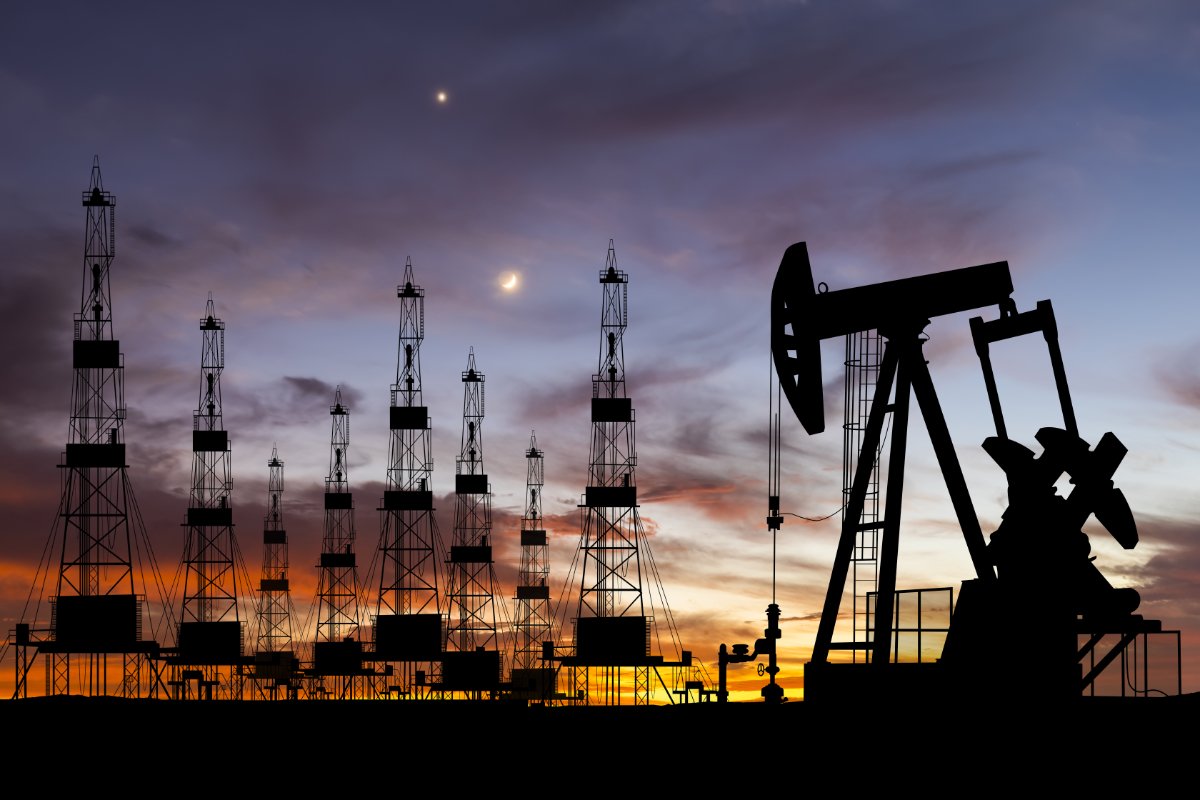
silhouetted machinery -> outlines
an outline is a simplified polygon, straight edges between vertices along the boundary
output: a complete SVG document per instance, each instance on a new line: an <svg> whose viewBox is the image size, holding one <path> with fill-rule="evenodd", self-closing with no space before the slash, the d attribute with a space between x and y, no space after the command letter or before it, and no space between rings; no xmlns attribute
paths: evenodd
<svg viewBox="0 0 1200 800"><path fill-rule="evenodd" d="M772 289L771 346L775 367L788 402L809 435L824 430L820 341L874 329L886 342L844 516L841 533L811 660L805 667L805 700L839 697L927 697L944 693L1052 698L1079 696L1138 635L1161 630L1161 624L1134 614L1141 600L1135 590L1113 588L1094 565L1082 526L1092 514L1126 550L1136 545L1139 537L1128 504L1111 479L1127 450L1112 433L1105 433L1094 449L1079 436L1049 301L1039 302L1034 310L1017 313L1006 261L836 291L815 290L806 245L802 241L786 249ZM896 576L910 397L915 394L976 575L964 583L954 606L940 659L910 663L899 658ZM989 307L997 307L999 319L971 318L971 331L982 366L996 431L982 446L1007 475L1010 505L986 544L922 351L923 331L933 317ZM1065 427L1041 429L1035 437L1044 450L1040 456L1008 437L989 355L991 343L1040 331L1047 343ZM880 452L886 414L893 415L871 632L866 642L832 641L871 474ZM852 663L830 661L831 649L866 651ZM1074 485L1067 498L1057 495L1055 484L1065 473ZM1097 661L1098 643L1118 639Z"/></svg>
<svg viewBox="0 0 1200 800"><path fill-rule="evenodd" d="M717 695L718 702L728 702L727 674L728 664L754 661L760 656L767 656L766 664L759 664L759 675L768 675L769 681L760 691L765 703L772 704L787 702L782 688L775 680L779 672L776 641L781 637L781 631L779 626L780 608L777 603L770 603L767 609L768 624L764 631L764 637L756 640L752 651L749 645L744 643L734 644L731 649L724 644L720 644L718 656L719 677Z"/></svg>

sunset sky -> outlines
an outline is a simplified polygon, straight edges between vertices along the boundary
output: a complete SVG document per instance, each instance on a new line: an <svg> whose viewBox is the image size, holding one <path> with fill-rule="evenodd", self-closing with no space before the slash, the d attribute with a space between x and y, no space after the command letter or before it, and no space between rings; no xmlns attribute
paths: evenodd
<svg viewBox="0 0 1200 800"><path fill-rule="evenodd" d="M0 626L5 634L19 619L55 517L71 393L70 345L83 277L84 190L94 155L117 202L117 255L111 271L115 329L124 354L129 472L163 572L173 576L181 557L190 474L191 417L199 396L200 320L209 292L226 327L225 421L232 443L234 517L248 572L257 580L271 446L286 464L285 508L296 610L304 617L314 596L334 387L351 410L350 478L362 554L377 546L400 310L395 291L407 257L426 296L422 376L430 410L441 535L450 537L467 349L488 381L483 456L493 487L497 570L511 604L530 430L544 452L552 582L562 581L579 544L578 502L587 481L590 383L601 350L599 273L612 238L619 268L630 274L626 372L637 420L639 500L655 562L685 645L715 673L718 645L761 637L771 593L771 538L766 530L769 292L785 248L806 240L816 280L838 289L995 261L1008 261L1020 310L1051 299L1082 437L1094 444L1110 430L1130 449L1115 477L1139 522L1140 546L1125 552L1093 521L1088 526L1097 565L1113 584L1141 591L1141 613L1182 632L1184 691L1200 691L1200 326L1197 322L1200 182L1200 9L1193 3L711 0L700 2L17 4L6 9L0 40L0 444ZM841 491L841 341L823 348L827 431L811 438L791 416L784 421L782 509L823 523L787 518L778 537L777 600L783 610L780 682L797 698L836 547ZM1007 501L1004 475L979 446L994 431L967 318L990 310L933 319L925 352L985 535L996 528ZM956 587L973 573L920 420L913 411L898 587ZM1036 450L1036 430L1062 424L1043 342L1035 336L994 349L1010 436ZM735 672L747 699L764 683L748 665Z"/></svg>

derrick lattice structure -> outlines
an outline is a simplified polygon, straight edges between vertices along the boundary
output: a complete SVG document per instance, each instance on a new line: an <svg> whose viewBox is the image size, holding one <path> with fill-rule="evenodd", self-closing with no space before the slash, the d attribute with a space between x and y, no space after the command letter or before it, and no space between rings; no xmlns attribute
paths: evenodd
<svg viewBox="0 0 1200 800"><path fill-rule="evenodd" d="M353 496L349 488L348 459L350 439L349 428L349 409L343 404L340 389L335 392L334 404L330 407L331 425L329 472L325 482L324 504L325 508L324 529L319 565L317 629L312 669L319 682L321 696L343 699L359 696L364 692L363 648L360 639L359 588L356 558Z"/></svg>
<svg viewBox="0 0 1200 800"><path fill-rule="evenodd" d="M402 697L425 697L440 670L445 626L439 596L437 557L441 549L434 511L431 477L433 466L428 408L423 404L420 351L424 338L424 290L415 283L411 259L407 259L397 296L401 305L396 376L391 388L389 415L389 457L385 491L381 503L378 598L373 628L374 644L373 658L392 667L392 674L382 691Z"/></svg>
<svg viewBox="0 0 1200 800"><path fill-rule="evenodd" d="M521 523L520 540L520 557L513 624L514 638L514 652L511 679L513 695L517 698L546 701L554 695L553 665L544 658L544 643L551 642L552 618L549 596L549 570L548 537L543 516L544 452L538 448L535 434L531 433L529 445L525 452L527 463L527 480L524 512Z"/></svg>
<svg viewBox="0 0 1200 800"><path fill-rule="evenodd" d="M597 372L593 376L591 411L592 428L589 479L581 509L581 580L574 635L574 655L559 660L573 675L574 695L585 702L617 705L631 695L634 704L649 704L652 692L651 675L659 666L684 667L691 657L679 648L679 643L645 537L638 509L636 481L635 416L625 385L624 339L627 323L628 274L618 269L611 239L605 265L598 278L602 288L601 345ZM682 660L667 665L662 656L650 654L656 628L653 616L647 614L647 604L654 607L656 597L643 594L643 580L654 579L675 647ZM632 670L633 686L623 684L626 667Z"/></svg>
<svg viewBox="0 0 1200 800"><path fill-rule="evenodd" d="M224 322L217 317L211 294L199 326L202 334L201 379L198 407L194 414L192 484L185 525L187 532L183 560L184 579L182 613L173 664L178 668L172 682L178 696L217 697L240 698L244 645L243 617L239 589L240 554L234 532L231 497L231 456L228 432L224 429L221 381L224 365Z"/></svg>
<svg viewBox="0 0 1200 800"><path fill-rule="evenodd" d="M501 667L497 642L496 610L494 602L494 573L491 542L491 491L483 460L483 423L485 412L485 377L478 369L472 347L462 378L464 390L460 455L456 462L456 504L452 545L449 556L448 596L450 609L442 685L446 690L471 692L498 688Z"/></svg>
<svg viewBox="0 0 1200 800"><path fill-rule="evenodd" d="M616 268L615 252L610 243L605 269L599 274L603 295L601 314L602 341L597 372L593 375L592 422L589 480L585 497L584 567L579 606L579 617L610 618L644 614L639 543L641 526L636 497L635 466L635 423L631 400L626 393L623 343L627 324L628 275Z"/></svg>
<svg viewBox="0 0 1200 800"><path fill-rule="evenodd" d="M30 670L38 655L45 655L45 694L119 695L133 698L155 688L151 675L157 643L143 640L144 586L148 569L153 581L159 578L127 472L124 432L125 417L123 357L113 329L110 271L115 254L115 196L104 190L97 156L93 162L88 189L83 192L82 203L86 211L83 280L79 311L74 315L72 400L68 439L62 459L62 493L47 558L57 549L58 565L43 561L39 577L58 567L47 621L40 619L40 599L30 622L24 616L13 635L17 661L14 696L28 696Z"/></svg>
<svg viewBox="0 0 1200 800"><path fill-rule="evenodd" d="M257 685L263 695L274 699L280 696L289 697L298 664L293 647L293 611L288 573L289 565L288 540L283 521L284 463L279 457L277 447L273 447L268 466L269 471L267 512L264 519L262 568L259 584L259 620L254 672Z"/></svg>

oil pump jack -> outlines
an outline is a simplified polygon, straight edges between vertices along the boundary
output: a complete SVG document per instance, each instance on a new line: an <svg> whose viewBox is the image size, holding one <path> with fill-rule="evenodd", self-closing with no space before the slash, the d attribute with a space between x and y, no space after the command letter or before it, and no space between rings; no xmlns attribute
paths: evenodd
<svg viewBox="0 0 1200 800"><path fill-rule="evenodd" d="M1162 631L1161 623L1135 614L1141 599L1135 589L1114 588L1095 566L1083 525L1092 516L1127 550L1138 544L1138 533L1129 505L1111 478L1127 451L1114 434L1105 433L1094 448L1080 437L1065 374L1052 305L1046 299L1027 312L1017 312L1008 262L997 262L836 291L814 286L806 242L787 247L772 287L770 350L787 402L810 436L824 430L820 341L861 331L877 330L885 345L811 659L805 666L805 700L975 697L1068 698L1087 693L1098 675L1139 638ZM916 397L976 575L963 582L938 660L908 663L899 658L896 575L911 395ZM970 318L970 328L982 368L996 431L982 446L1007 477L1009 505L999 526L985 542L922 348L924 330L935 317L993 307L998 311L997 319ZM1044 450L1040 455L1008 437L990 358L991 343L1040 331L1047 345L1065 426L1041 428L1034 437ZM865 643L833 641L870 475L880 451L886 414L892 417L872 632ZM847 664L830 659L831 650L864 649L867 657ZM1074 486L1066 497L1058 496L1055 484L1065 474Z"/></svg>

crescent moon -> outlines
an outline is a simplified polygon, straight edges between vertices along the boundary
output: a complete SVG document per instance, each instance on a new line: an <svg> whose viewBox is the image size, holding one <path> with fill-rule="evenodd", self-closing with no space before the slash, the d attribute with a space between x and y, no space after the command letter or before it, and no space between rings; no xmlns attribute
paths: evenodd
<svg viewBox="0 0 1200 800"><path fill-rule="evenodd" d="M510 273L509 277L500 283L503 289L511 291L517 286L518 280L516 273Z"/></svg>

